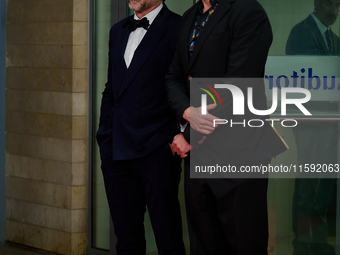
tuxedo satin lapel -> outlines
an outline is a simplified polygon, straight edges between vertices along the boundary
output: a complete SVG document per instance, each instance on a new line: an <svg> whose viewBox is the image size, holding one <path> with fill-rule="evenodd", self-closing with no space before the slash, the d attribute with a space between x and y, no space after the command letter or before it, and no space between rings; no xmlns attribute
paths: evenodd
<svg viewBox="0 0 340 255"><path fill-rule="evenodd" d="M200 34L195 43L194 50L192 54L190 63L189 68L190 69L201 49L204 44L205 41L208 37L212 31L215 26L217 25L220 20L230 8L231 7L230 2L233 2L234 0L229 1L225 1L221 0L218 5L214 13L213 13L204 27L201 31Z"/></svg>
<svg viewBox="0 0 340 255"><path fill-rule="evenodd" d="M118 45L117 49L117 53L118 57L116 61L115 61L119 66L119 68L123 68L126 70L127 68L124 57L124 55L128 40L130 33L129 29L126 27L127 28L122 28L120 33L117 45Z"/></svg>
<svg viewBox="0 0 340 255"><path fill-rule="evenodd" d="M149 58L152 53L156 47L158 43L162 37L166 29L166 22L169 15L169 11L165 5L164 5L161 11L151 25L148 30L135 52L133 58L129 67L127 70L119 95L119 97L130 84Z"/></svg>
<svg viewBox="0 0 340 255"><path fill-rule="evenodd" d="M129 36L130 32L129 32L128 28L124 28L122 27L119 32L116 36L116 38L112 38L110 39L115 40L115 42L110 50L114 52L110 57L113 64L117 70L117 72L121 77L122 81L123 80L127 71L127 68L124 57L125 50ZM114 94L118 94L120 90L120 87L115 86L113 87L114 93Z"/></svg>

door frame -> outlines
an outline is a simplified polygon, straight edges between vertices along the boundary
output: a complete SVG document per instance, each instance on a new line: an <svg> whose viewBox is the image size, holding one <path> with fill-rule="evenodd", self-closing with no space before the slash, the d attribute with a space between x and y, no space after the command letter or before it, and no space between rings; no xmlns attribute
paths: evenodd
<svg viewBox="0 0 340 255"><path fill-rule="evenodd" d="M0 0L0 195L0 244L3 244L5 241L5 199L6 201L5 192L5 99L6 77L5 79L6 71L6 0Z"/></svg>

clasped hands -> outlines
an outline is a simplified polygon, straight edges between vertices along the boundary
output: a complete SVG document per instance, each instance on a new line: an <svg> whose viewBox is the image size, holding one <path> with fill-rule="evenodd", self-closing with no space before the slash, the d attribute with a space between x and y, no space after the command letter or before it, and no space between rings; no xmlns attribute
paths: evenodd
<svg viewBox="0 0 340 255"><path fill-rule="evenodd" d="M183 114L183 119L187 120L191 128L200 133L208 135L213 132L215 128L213 124L214 121L217 117L208 113L205 115L201 115L201 107L188 107ZM170 145L172 149L173 153L177 153L182 159L187 156L189 151L193 148L185 139L182 132L174 137L172 144ZM207 105L207 111L211 110L215 108L215 104Z"/></svg>

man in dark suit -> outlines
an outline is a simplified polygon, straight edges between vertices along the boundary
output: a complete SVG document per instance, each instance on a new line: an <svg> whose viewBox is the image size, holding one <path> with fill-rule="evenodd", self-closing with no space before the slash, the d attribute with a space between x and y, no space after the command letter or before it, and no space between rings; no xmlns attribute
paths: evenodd
<svg viewBox="0 0 340 255"><path fill-rule="evenodd" d="M124 19L112 27L110 33L108 78L102 98L100 121L97 137L102 163L102 169L108 201L116 235L118 240L116 248L118 254L145 254L146 250L144 227L144 216L147 205L153 229L159 254L185 254L182 238L182 231L180 209L178 199L178 188L180 177L180 158L174 156L169 145L177 129L173 114L166 98L165 81L165 75L171 63L175 51L176 37L180 16L170 11L161 0L129 0L129 8L135 11L134 15Z"/></svg>
<svg viewBox="0 0 340 255"><path fill-rule="evenodd" d="M340 0L315 0L315 9L314 13L310 14L306 19L294 26L290 33L286 46L286 55L339 55L339 37L333 32L331 30L330 26L334 24L338 16L340 4Z"/></svg>
<svg viewBox="0 0 340 255"><path fill-rule="evenodd" d="M329 214L336 202L336 179L320 178L309 179L297 178L295 182L295 188L293 198L293 229L295 236L293 241L294 251L294 255L319 255L335 254L334 248L329 245L327 239L330 232L328 226L328 220L336 217ZM331 55L339 56L339 37L331 31L331 27L335 22L338 16L340 5L340 0L314 0L315 11L304 20L293 27L288 38L286 46L286 55ZM293 131L297 145L298 157L298 162L300 165L309 164L333 164L337 163L337 134L338 124L333 122L300 122L298 126ZM307 108L312 111L323 112L327 114L338 111L338 107L337 103L316 101L305 104Z"/></svg>
<svg viewBox="0 0 340 255"><path fill-rule="evenodd" d="M212 122L216 115L223 114L231 116L232 108L224 108L224 113L208 105L210 113L204 116L200 115L201 109L191 106L189 81L191 77L260 78L264 76L264 69L269 48L272 41L272 31L267 15L258 2L254 0L201 0L184 14L181 23L175 56L167 77L166 84L169 100L176 113L177 120L181 125L182 133L175 136L173 143L175 152L186 159L185 187L187 211L191 250L192 254L216 254L261 255L267 254L268 230L267 207L267 179L191 179L189 171L189 150L192 158L193 153L201 155L202 160L208 154L218 160L222 158L239 169L243 165L252 165L269 164L271 158L286 149L269 124L265 124L262 128L229 128L219 127L214 130ZM266 109L266 100L263 81L252 88L255 90L254 101L259 109ZM220 149L212 154L209 149L211 144L217 144ZM223 102L232 102L230 94ZM242 90L246 91L247 84L243 84ZM221 132L227 132L221 140ZM255 117L248 112L246 117Z"/></svg>

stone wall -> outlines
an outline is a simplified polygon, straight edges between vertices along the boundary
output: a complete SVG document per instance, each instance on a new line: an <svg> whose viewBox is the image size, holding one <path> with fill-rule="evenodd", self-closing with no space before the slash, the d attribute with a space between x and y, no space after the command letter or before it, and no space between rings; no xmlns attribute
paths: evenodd
<svg viewBox="0 0 340 255"><path fill-rule="evenodd" d="M6 81L6 240L12 242L62 254L86 254L86 229L87 133L87 78L88 36L88 0L7 0L7 58Z"/></svg>

